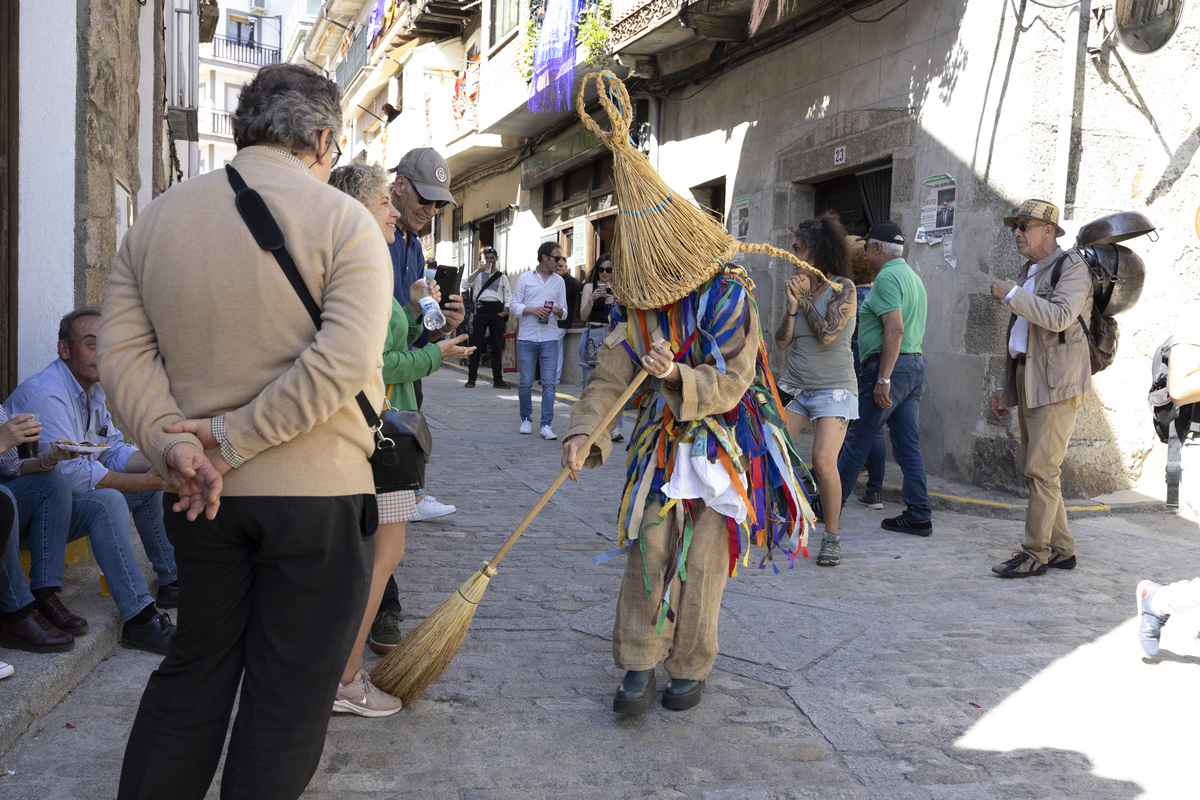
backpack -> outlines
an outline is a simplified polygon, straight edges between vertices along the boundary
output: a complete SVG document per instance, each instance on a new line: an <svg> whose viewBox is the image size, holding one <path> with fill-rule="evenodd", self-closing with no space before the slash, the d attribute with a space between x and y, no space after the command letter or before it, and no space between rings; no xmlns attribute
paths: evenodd
<svg viewBox="0 0 1200 800"><path fill-rule="evenodd" d="M1148 395L1148 401L1152 411L1152 422L1158 438L1165 443L1169 442L1171 426L1174 426L1177 438L1181 441L1196 435L1190 428L1196 404L1192 403L1179 407L1174 405L1168 393L1168 383L1170 352L1175 340L1170 336L1158 348L1151 362L1152 381Z"/></svg>
<svg viewBox="0 0 1200 800"><path fill-rule="evenodd" d="M1119 336L1119 330L1115 317L1103 314L1103 308L1106 304L1106 299L1097 295L1102 295L1102 290L1095 288L1089 325L1080 314L1077 319L1083 330L1089 347L1090 368L1093 375L1108 368L1114 362ZM1068 256L1065 252L1054 264L1051 280L1051 287L1056 287L1061 274L1062 266ZM1083 259L1095 278L1096 268L1089 260ZM1059 331L1059 344L1065 343L1065 331Z"/></svg>

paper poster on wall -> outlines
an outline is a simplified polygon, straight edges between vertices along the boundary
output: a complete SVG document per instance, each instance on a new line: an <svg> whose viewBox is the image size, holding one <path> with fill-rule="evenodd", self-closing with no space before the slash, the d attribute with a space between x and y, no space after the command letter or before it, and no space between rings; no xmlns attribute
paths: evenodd
<svg viewBox="0 0 1200 800"><path fill-rule="evenodd" d="M742 196L733 199L730 212L730 232L740 241L746 241L749 231L749 221L748 196Z"/></svg>
<svg viewBox="0 0 1200 800"><path fill-rule="evenodd" d="M586 218L579 218L574 221L573 234L573 248L569 258L569 266L574 267L584 266L586 260L587 240L587 222Z"/></svg>
<svg viewBox="0 0 1200 800"><path fill-rule="evenodd" d="M917 241L922 241L927 244L937 244L952 232L956 205L956 188L953 178L945 173L929 177L924 183L928 189L923 203Z"/></svg>

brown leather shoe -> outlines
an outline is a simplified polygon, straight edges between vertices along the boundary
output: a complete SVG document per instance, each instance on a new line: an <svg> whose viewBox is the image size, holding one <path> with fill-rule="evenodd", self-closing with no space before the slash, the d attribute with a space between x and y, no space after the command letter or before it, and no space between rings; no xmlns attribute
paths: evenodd
<svg viewBox="0 0 1200 800"><path fill-rule="evenodd" d="M55 627L64 632L75 636L86 634L88 630L88 623L86 619L74 614L67 609L56 593L34 605L34 610L40 614Z"/></svg>
<svg viewBox="0 0 1200 800"><path fill-rule="evenodd" d="M73 647L74 637L56 628L35 610L23 620L10 621L0 618L0 641L6 646L31 652L61 652L69 650Z"/></svg>

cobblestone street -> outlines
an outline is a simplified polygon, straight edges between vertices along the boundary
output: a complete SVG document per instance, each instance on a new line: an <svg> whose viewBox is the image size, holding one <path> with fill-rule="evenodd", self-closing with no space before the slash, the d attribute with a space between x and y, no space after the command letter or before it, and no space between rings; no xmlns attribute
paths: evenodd
<svg viewBox="0 0 1200 800"><path fill-rule="evenodd" d="M1200 574L1195 524L1171 514L1118 512L1072 520L1081 566L1030 580L999 580L989 570L1021 541L1022 521L935 510L933 536L922 538L881 531L878 519L899 512L894 502L875 512L851 502L843 518L843 562L837 568L818 568L813 558L779 574L749 566L727 585L722 615L721 650L702 705L684 713L655 708L643 718L616 717L609 708L621 673L612 665L610 635L622 559L593 566L592 557L613 548L623 458L565 484L501 565L481 603L466 641L442 679L409 708L385 720L335 716L321 764L306 798L689 798L693 800L793 800L804 798L1180 797L1194 794L1190 720L1200 711L1198 621L1176 616L1164 630L1162 658L1144 662L1136 637L1133 589L1140 577L1175 579ZM408 628L433 609L490 557L558 471L562 443L517 434L516 390L462 389L463 374L451 366L425 381L425 407L436 441L427 484L439 500L459 507L452 517L409 525L407 554L397 573ZM154 657L117 648L58 705L39 719L0 760L0 798L113 797L128 728ZM57 656L12 654L25 680ZM14 702L15 678L0 684L0 702ZM565 431L570 405L557 408L554 429Z"/></svg>

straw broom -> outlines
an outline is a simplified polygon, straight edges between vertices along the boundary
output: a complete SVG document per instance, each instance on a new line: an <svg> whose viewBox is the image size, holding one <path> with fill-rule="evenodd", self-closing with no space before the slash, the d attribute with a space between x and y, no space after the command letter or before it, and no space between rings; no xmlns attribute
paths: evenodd
<svg viewBox="0 0 1200 800"><path fill-rule="evenodd" d="M586 75L577 98L582 123L608 146L614 157L613 181L619 207L618 232L614 245L615 269L612 285L617 299L625 305L644 310L662 308L688 294L725 268L725 264L738 252L767 253L787 260L836 290L841 288L818 270L784 250L769 245L738 242L717 220L668 187L647 159L633 144L629 134L634 106L622 81L608 70ZM585 110L585 90L594 82L600 104L607 114L610 130L604 130Z"/></svg>
<svg viewBox="0 0 1200 800"><path fill-rule="evenodd" d="M445 670L461 647L478 605L499 563L568 476L569 470L564 468L558 475L491 560L486 563L403 639L372 671L371 680L377 687L409 704L423 693ZM649 374L643 369L613 405L581 447L580 452L586 454L637 390Z"/></svg>

